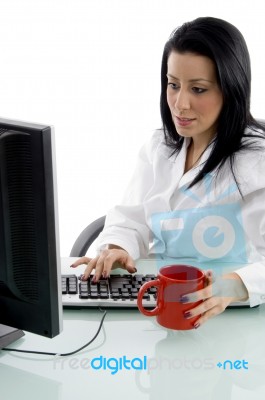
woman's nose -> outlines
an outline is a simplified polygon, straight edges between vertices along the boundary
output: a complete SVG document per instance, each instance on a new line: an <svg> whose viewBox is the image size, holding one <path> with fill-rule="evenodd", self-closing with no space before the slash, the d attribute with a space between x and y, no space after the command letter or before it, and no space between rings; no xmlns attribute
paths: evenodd
<svg viewBox="0 0 265 400"><path fill-rule="evenodd" d="M183 90L180 90L177 94L175 102L175 108L180 111L182 110L186 110L190 109L190 97L188 92Z"/></svg>

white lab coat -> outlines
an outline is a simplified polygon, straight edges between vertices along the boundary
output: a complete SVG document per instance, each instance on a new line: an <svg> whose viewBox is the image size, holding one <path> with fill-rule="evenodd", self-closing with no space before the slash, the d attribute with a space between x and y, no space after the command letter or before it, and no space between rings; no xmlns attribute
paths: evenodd
<svg viewBox="0 0 265 400"><path fill-rule="evenodd" d="M179 154L172 156L172 150L165 145L163 131L158 129L140 151L136 169L121 204L112 209L107 215L105 227L98 239L98 249L100 250L110 243L122 247L135 259L153 256L193 259L203 262L235 263L234 271L240 276L248 290L250 305L254 306L265 302L265 140L258 139L262 149L257 151L249 150L239 152L235 157L234 170L243 196L243 200L234 181L228 161L216 177L216 170L207 175L203 181L190 189L186 188L202 167L211 150L211 146L207 149L196 167L184 173L186 152L190 139L186 138Z"/></svg>

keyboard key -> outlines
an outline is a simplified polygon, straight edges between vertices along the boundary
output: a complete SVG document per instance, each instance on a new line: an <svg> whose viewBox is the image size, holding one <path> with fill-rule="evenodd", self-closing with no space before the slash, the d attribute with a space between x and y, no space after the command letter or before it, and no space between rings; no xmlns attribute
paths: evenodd
<svg viewBox="0 0 265 400"><path fill-rule="evenodd" d="M115 299L119 299L120 298L120 294L118 293L112 293L111 296L111 298Z"/></svg>
<svg viewBox="0 0 265 400"><path fill-rule="evenodd" d="M100 293L99 297L102 299L108 299L109 297L108 293Z"/></svg>
<svg viewBox="0 0 265 400"><path fill-rule="evenodd" d="M87 281L85 282L81 282L79 283L79 287L83 289L86 288L84 289L88 289L89 286Z"/></svg>
<svg viewBox="0 0 265 400"><path fill-rule="evenodd" d="M78 293L77 286L75 285L69 285L68 293L71 294L77 294Z"/></svg>
<svg viewBox="0 0 265 400"><path fill-rule="evenodd" d="M156 294L157 293L157 289L154 287L151 288L147 291L151 294Z"/></svg>
<svg viewBox="0 0 265 400"><path fill-rule="evenodd" d="M133 276L135 277L132 279L137 280L143 280L141 279L145 276L141 274L137 274Z"/></svg>
<svg viewBox="0 0 265 400"><path fill-rule="evenodd" d="M80 292L79 298L82 299L88 299L89 297L89 296L88 292Z"/></svg>

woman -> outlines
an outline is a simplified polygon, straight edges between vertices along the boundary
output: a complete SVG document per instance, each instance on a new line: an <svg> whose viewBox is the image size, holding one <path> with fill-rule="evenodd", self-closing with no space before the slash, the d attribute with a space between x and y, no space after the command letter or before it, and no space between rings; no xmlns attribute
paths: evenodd
<svg viewBox="0 0 265 400"><path fill-rule="evenodd" d="M250 93L251 75L249 54L243 36L234 26L220 19L205 17L186 23L174 31L165 46L162 60L161 79L162 85L160 105L163 128L155 132L152 138L141 150L136 170L122 204L111 210L107 217L104 230L99 238L99 255L93 259L83 257L72 266L88 263L83 279L87 278L95 267L94 281L107 276L117 261L131 273L136 271L134 260L152 255L158 257L191 258L201 261L225 262L248 265L224 276L217 286L213 284L211 271L207 271L208 285L201 291L185 296L184 302L205 301L190 311L188 318L201 314L195 329L211 317L220 313L233 301L249 299L251 307L265 301L265 208L264 204L265 184L265 146L263 125L254 119L250 112Z"/></svg>

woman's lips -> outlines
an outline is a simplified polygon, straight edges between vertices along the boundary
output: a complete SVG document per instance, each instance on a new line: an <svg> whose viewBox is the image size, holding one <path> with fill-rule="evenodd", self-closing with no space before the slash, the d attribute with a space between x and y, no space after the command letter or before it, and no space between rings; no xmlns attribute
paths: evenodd
<svg viewBox="0 0 265 400"><path fill-rule="evenodd" d="M178 117L176 115L176 119L177 125L184 127L182 126L187 126L191 125L191 124L195 119L190 118L186 118Z"/></svg>

